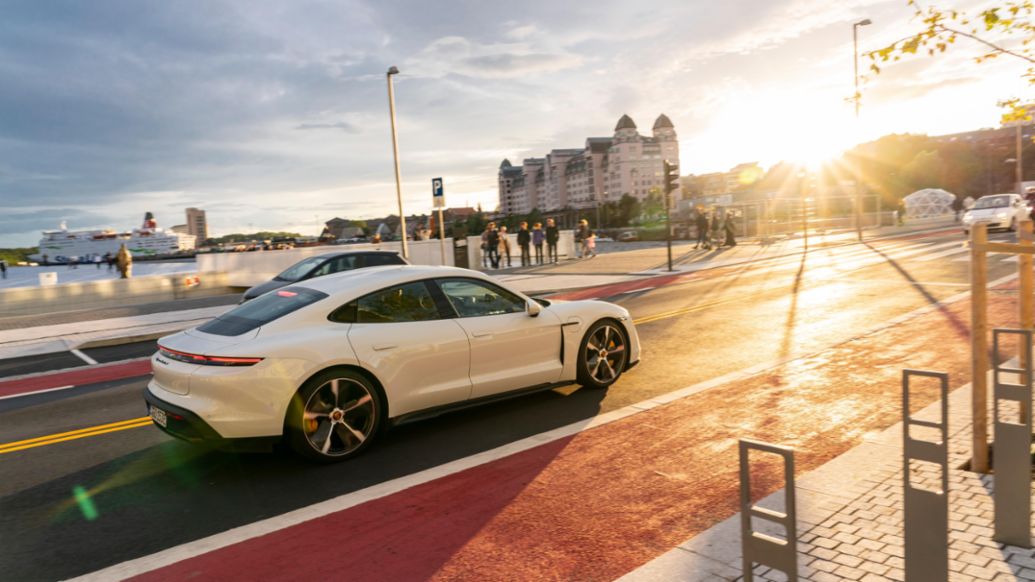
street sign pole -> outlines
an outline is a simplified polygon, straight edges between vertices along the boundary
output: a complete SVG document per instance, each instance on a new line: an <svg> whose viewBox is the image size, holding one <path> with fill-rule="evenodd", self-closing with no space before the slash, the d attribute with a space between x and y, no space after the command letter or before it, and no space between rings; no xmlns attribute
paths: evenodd
<svg viewBox="0 0 1035 582"><path fill-rule="evenodd" d="M444 204L444 187L442 178L435 178L432 180L433 192L433 204L438 210L438 218L440 234L440 250L442 265L446 265L445 238L445 232L443 214Z"/></svg>
<svg viewBox="0 0 1035 582"><path fill-rule="evenodd" d="M670 216L671 212L672 200L674 191L679 188L679 170L678 163L673 163L668 160L664 160L663 165L664 174L663 178L664 188L665 215L667 235L666 237L667 245L668 271L673 271L672 258L672 229Z"/></svg>

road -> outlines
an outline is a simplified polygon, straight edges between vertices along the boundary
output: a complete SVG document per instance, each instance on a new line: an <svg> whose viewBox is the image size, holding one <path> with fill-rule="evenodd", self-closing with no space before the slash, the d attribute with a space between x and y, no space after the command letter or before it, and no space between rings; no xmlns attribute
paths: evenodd
<svg viewBox="0 0 1035 582"><path fill-rule="evenodd" d="M866 362L878 365L873 346L851 341L899 316L966 291L969 265L960 234L940 234L807 249L781 258L564 294L569 298L599 297L627 306L637 323L643 346L642 363L606 392L566 388L437 418L392 430L369 454L334 466L314 466L285 453L257 454L208 451L174 441L150 426L125 429L117 423L141 418L145 413L141 395L147 378L136 377L0 401L0 570L11 579L60 579L89 572L423 470L765 362L813 355L836 346L839 359L856 361L849 370L862 381L869 371ZM899 403L881 391L857 391L850 381L808 386L799 380L801 405L784 405L796 394L777 375L741 388L703 393L678 402L683 415L671 432L680 435L687 450L707 450L740 435L714 429L716 411L728 405L730 418L774 406L780 408L779 422L766 429L768 438L810 441L806 468L830 459L869 432L893 424ZM695 524L654 541L659 553L695 531L729 515L728 503L714 510L715 500L703 497L680 506L700 513ZM646 560L638 554L613 567L587 565L588 571L566 570L581 579L609 579ZM47 445L21 448L3 445L87 428L96 427L86 438L50 438ZM990 280L1016 272L1016 263L994 255L990 260ZM451 564L442 556L438 567L459 577L479 572L478 564ZM807 439L786 431L820 422ZM901 367L909 353L879 364ZM958 326L959 315L946 313L943 318ZM724 477L712 486L736 487ZM617 442L616 451L642 444ZM827 379L817 370L812 378L820 384ZM515 578L545 573L534 568ZM1012 234L996 234L994 240L1011 240ZM747 428L755 421L746 417L737 421ZM609 425L595 430L606 440ZM707 467L695 469L707 478Z"/></svg>

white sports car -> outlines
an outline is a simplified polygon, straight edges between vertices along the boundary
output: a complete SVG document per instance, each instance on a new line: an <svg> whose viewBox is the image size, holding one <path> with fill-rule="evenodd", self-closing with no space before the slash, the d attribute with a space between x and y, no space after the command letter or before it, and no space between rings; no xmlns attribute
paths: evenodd
<svg viewBox="0 0 1035 582"><path fill-rule="evenodd" d="M353 271L300 282L256 298L200 326L162 338L152 361L154 376L144 393L153 423L169 434L190 441L285 438L296 452L319 461L338 461L361 453L387 425L576 382L590 388L606 388L639 361L639 340L627 309L601 301L551 302L530 298L481 273L454 267L386 266Z"/></svg>

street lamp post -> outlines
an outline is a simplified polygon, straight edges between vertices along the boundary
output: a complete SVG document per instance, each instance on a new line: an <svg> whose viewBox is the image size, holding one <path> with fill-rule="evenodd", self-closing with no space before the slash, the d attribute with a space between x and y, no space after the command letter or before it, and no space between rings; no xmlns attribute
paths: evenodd
<svg viewBox="0 0 1035 582"><path fill-rule="evenodd" d="M403 258L409 258L408 252L406 224L402 201L401 190L401 177L398 148L394 97L393 76L399 73L397 67L393 66L388 69L386 76L387 81L391 126L395 176L399 212L402 247L401 246Z"/></svg>
<svg viewBox="0 0 1035 582"><path fill-rule="evenodd" d="M853 39L854 88L854 96L853 94L856 132L856 137L858 137L859 116L861 96L859 92L858 51L858 27L873 24L869 18L853 23L852 27ZM861 189L860 185L861 177L861 165L858 154L855 157L855 218L858 241L863 241L862 230L862 210Z"/></svg>

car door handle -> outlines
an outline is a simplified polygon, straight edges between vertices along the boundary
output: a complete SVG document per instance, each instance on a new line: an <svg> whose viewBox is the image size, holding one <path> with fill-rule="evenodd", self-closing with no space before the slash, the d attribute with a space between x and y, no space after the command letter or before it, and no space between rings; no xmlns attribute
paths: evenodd
<svg viewBox="0 0 1035 582"><path fill-rule="evenodd" d="M476 338L491 338L493 335L493 333L488 331L484 331L480 332L472 332L472 336Z"/></svg>
<svg viewBox="0 0 1035 582"><path fill-rule="evenodd" d="M398 346L394 344L381 344L379 345L374 345L373 348L376 351L382 351L394 349Z"/></svg>

